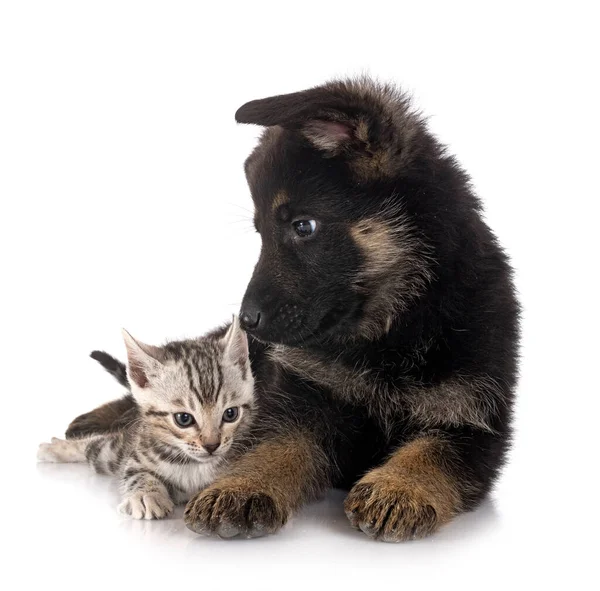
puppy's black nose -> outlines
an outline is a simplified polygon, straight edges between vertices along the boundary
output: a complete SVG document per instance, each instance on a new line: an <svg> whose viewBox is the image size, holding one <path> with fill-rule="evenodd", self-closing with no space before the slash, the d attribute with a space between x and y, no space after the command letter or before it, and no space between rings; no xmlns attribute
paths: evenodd
<svg viewBox="0 0 600 591"><path fill-rule="evenodd" d="M203 446L206 451L210 454L212 454L220 445L220 441L215 441L217 442L211 442L203 443Z"/></svg>
<svg viewBox="0 0 600 591"><path fill-rule="evenodd" d="M244 330L252 330L258 328L261 318L261 313L257 307L251 304L246 306L241 310L240 317L240 321L241 325Z"/></svg>

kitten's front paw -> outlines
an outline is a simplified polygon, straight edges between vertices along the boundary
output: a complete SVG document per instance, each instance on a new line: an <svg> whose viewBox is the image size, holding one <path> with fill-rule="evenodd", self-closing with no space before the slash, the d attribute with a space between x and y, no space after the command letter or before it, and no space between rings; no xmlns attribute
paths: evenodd
<svg viewBox="0 0 600 591"><path fill-rule="evenodd" d="M377 479L368 474L363 480L358 482L349 493L344 505L346 514L352 525L372 538L388 542L397 542L424 537L436 531L442 523L434 507L435 502L416 488L412 490L407 486L384 479Z"/></svg>
<svg viewBox="0 0 600 591"><path fill-rule="evenodd" d="M189 501L186 507L184 515L186 526L194 532L205 535L215 534L223 538L230 538L238 536L248 538L258 537L274 533L282 527L287 521L289 512L267 492L259 490L244 482L237 481L229 483L225 482L218 483L202 491Z"/></svg>
<svg viewBox="0 0 600 591"><path fill-rule="evenodd" d="M119 512L130 516L135 519L145 519L147 520L164 518L172 512L174 508L174 504L168 495L158 491L146 492L139 491L126 497L118 507Z"/></svg>

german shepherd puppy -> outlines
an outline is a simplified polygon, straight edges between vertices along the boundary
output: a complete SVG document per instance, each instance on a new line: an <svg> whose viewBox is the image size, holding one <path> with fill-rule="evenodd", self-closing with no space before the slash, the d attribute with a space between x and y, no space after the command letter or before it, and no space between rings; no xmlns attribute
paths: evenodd
<svg viewBox="0 0 600 591"><path fill-rule="evenodd" d="M395 542L429 535L460 513L475 508L489 491L503 463L510 438L511 411L517 371L518 309L508 260L481 216L481 206L463 169L429 131L404 94L390 86L362 79L332 82L306 91L252 101L242 106L235 115L238 122L266 126L258 146L246 161L245 170L255 206L255 225L262 238L262 251L243 301L240 318L251 339L252 364L259 390L261 422L257 444L233 466L228 474L190 500L184 516L189 528L199 533L251 537L276 532L301 505L319 497L328 487L349 487L345 508L350 523L372 538ZM69 436L109 429L131 404L123 399L80 417L70 427Z"/></svg>

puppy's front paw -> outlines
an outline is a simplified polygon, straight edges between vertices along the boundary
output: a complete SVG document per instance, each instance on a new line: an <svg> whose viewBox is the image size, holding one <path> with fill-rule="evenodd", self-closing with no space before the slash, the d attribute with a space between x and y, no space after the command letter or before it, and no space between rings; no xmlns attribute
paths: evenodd
<svg viewBox="0 0 600 591"><path fill-rule="evenodd" d="M205 535L216 534L223 538L230 538L238 536L248 538L258 537L278 531L287 521L289 512L269 493L242 481L233 483L222 482L214 485L202 491L189 501L186 507L184 515L185 522L188 528L197 533Z"/></svg>
<svg viewBox="0 0 600 591"><path fill-rule="evenodd" d="M359 529L372 538L388 542L397 542L424 537L436 531L442 523L432 503L435 502L416 488L412 490L405 484L395 483L386 479L371 479L371 481L359 481L350 492L344 504L346 514L353 526Z"/></svg>
<svg viewBox="0 0 600 591"><path fill-rule="evenodd" d="M130 516L135 519L145 519L147 520L164 518L173 511L174 505L169 496L162 492L158 491L146 492L142 491L138 491L126 497L118 507L119 512Z"/></svg>

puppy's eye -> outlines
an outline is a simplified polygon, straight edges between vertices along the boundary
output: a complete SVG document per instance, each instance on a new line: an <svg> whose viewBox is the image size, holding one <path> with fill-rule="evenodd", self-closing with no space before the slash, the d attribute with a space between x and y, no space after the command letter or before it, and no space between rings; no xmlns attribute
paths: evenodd
<svg viewBox="0 0 600 591"><path fill-rule="evenodd" d="M306 238L312 235L316 230L316 220L298 220L292 223L295 232L298 236L302 238Z"/></svg>
<svg viewBox="0 0 600 591"><path fill-rule="evenodd" d="M228 422L230 423L236 421L239 415L239 407L233 407L226 409L223 414L223 420L224 422Z"/></svg>
<svg viewBox="0 0 600 591"><path fill-rule="evenodd" d="M174 420L180 427L185 428L189 427L195 423L195 419L191 414L185 413L174 413Z"/></svg>

